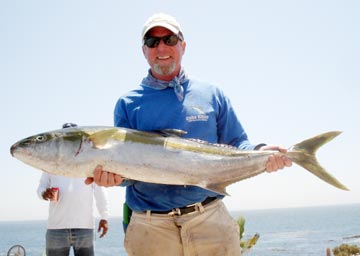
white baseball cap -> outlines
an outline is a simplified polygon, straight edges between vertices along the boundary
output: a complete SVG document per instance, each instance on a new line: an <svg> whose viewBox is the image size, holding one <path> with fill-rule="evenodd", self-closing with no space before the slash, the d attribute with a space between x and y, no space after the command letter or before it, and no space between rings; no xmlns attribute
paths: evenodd
<svg viewBox="0 0 360 256"><path fill-rule="evenodd" d="M179 33L183 34L182 30L180 25L173 16L163 13L157 13L148 18L148 19L145 23L143 28L142 35L142 39L143 39L147 32L151 30L152 28L157 27L163 27L171 31L175 34L178 35Z"/></svg>

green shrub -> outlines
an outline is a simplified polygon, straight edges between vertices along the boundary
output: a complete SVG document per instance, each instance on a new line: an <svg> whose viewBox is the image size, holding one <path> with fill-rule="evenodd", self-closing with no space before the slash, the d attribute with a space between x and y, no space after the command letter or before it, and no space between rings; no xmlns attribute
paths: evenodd
<svg viewBox="0 0 360 256"><path fill-rule="evenodd" d="M360 248L356 245L341 244L341 245L334 248L333 247L333 252L334 256L351 256L360 255Z"/></svg>

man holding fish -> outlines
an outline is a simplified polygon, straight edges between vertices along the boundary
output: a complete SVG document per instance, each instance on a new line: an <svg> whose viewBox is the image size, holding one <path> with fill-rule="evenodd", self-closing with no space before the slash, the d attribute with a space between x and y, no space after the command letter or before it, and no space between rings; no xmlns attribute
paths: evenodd
<svg viewBox="0 0 360 256"><path fill-rule="evenodd" d="M149 72L138 87L124 95L117 102L114 113L114 126L146 131L180 130L185 132L180 137L197 139L211 143L225 144L233 146L243 150L273 150L286 153L286 149L280 146L268 146L264 144L255 145L250 143L247 136L228 99L218 87L189 78L181 63L186 48L186 44L181 26L172 16L163 13L159 13L150 17L146 22L142 31L143 53L150 67ZM237 223L232 218L222 202L224 195L196 186L157 184L125 179L121 176L108 171L100 165L94 170L94 177L86 180L87 185L93 182L99 185L106 186L114 186L118 185L126 187L126 203L133 212L126 232L125 247L129 255L227 255L232 256L241 255L239 243L239 231ZM266 166L266 171L272 172L292 165L292 161L282 154L270 154ZM158 159L159 162L167 159Z"/></svg>

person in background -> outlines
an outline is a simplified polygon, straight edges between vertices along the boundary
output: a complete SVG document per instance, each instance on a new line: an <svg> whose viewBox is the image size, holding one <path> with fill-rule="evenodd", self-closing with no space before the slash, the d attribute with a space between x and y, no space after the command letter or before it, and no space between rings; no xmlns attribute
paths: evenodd
<svg viewBox="0 0 360 256"><path fill-rule="evenodd" d="M119 98L114 111L114 126L136 129L143 131L156 131L168 129L178 129L187 132L183 137L203 140L211 143L228 144L244 150L275 150L285 153L286 149L280 146L271 146L251 143L229 100L217 86L190 78L181 63L187 46L181 26L174 17L163 13L158 13L150 17L144 25L141 38L142 42L142 51L150 67L149 71L138 87ZM195 186L167 185L149 183L124 179L119 175L108 172L99 165L94 171L94 177L86 180L87 185L93 182L99 185L108 186L120 185L126 187L126 202L132 212L130 222L127 228L124 245L129 255L169 255L173 256L188 255L209 255L234 256L241 255L239 240L239 226L231 216L222 201L223 195ZM272 155L265 166L269 173L293 164L286 156ZM211 34L203 43L214 44ZM214 63L221 68L226 68L226 63Z"/></svg>
<svg viewBox="0 0 360 256"><path fill-rule="evenodd" d="M46 237L46 256L69 256L71 246L75 256L90 256L94 255L94 227L95 223L93 214L94 198L95 198L97 208L100 215L100 219L97 232L101 232L100 239L108 232L108 222L109 208L106 188L98 186L95 183L90 186L84 185L84 178L73 178L49 174L44 172L41 177L39 185L37 189L37 194L41 199L50 201ZM76 124L66 123L62 128L76 127Z"/></svg>

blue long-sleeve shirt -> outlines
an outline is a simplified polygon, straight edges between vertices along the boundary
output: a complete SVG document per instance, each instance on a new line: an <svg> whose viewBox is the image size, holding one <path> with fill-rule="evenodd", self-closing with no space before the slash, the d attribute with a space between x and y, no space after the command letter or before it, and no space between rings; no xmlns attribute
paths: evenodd
<svg viewBox="0 0 360 256"><path fill-rule="evenodd" d="M158 90L144 86L140 86L124 95L117 101L114 112L114 122L115 126L141 130L144 131L156 131L168 129L178 129L188 132L182 137L200 139L212 143L229 144L245 150L251 150L256 147L250 143L246 134L231 105L229 100L220 89L215 86L202 82L191 79L183 85L184 89L184 99L182 102L178 100L174 92L173 88L167 88L163 90ZM122 183L126 188L126 200L130 208L135 211L144 211L148 210L159 211L165 211L202 201L207 197L223 197L220 195L196 186L165 185L148 183L137 181L131 181Z"/></svg>

